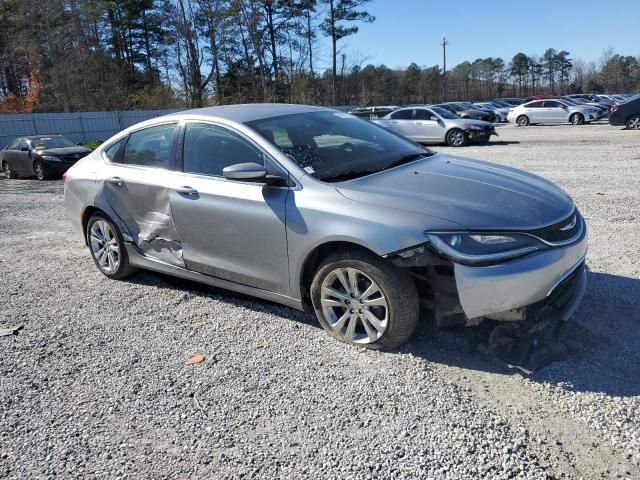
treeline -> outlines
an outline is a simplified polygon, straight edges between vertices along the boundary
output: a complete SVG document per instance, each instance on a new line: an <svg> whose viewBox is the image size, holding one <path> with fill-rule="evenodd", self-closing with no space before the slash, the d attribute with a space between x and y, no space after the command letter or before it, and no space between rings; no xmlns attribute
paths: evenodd
<svg viewBox="0 0 640 480"><path fill-rule="evenodd" d="M523 96L534 93L601 92L625 92L640 88L640 71L637 58L606 51L599 63L571 59L569 51L549 49L540 57L518 53L510 60L490 57L462 63L444 73L439 65L420 66L415 62L402 71L371 64L342 50L346 37L356 34L361 23L376 21L367 11L367 0L0 0L0 112L117 110L183 107L252 102L287 102L332 105L361 105L441 102L446 93L447 99L482 99L497 96Z"/></svg>

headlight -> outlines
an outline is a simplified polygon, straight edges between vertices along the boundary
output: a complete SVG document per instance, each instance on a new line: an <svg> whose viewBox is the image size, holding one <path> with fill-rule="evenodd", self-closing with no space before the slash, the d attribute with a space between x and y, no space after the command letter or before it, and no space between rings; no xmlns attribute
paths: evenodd
<svg viewBox="0 0 640 480"><path fill-rule="evenodd" d="M61 159L57 157L44 155L45 156L41 156L42 159L47 161L54 162L62 162L62 159Z"/></svg>
<svg viewBox="0 0 640 480"><path fill-rule="evenodd" d="M530 236L519 234L464 233L435 233L425 232L432 245L438 252L454 261L467 264L488 263L509 259L539 250L547 248L543 243Z"/></svg>
<svg viewBox="0 0 640 480"><path fill-rule="evenodd" d="M484 128L478 125L474 125L470 126L470 129L477 130L482 130L480 129Z"/></svg>

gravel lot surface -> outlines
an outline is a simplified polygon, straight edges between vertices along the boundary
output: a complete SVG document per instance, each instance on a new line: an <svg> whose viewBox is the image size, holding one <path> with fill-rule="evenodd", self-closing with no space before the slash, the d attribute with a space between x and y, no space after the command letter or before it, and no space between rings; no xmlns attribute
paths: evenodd
<svg viewBox="0 0 640 480"><path fill-rule="evenodd" d="M487 146L435 149L527 169L556 182L571 194L590 226L589 285L585 299L567 333L576 347L568 360L548 366L529 379L506 371L494 361L470 350L467 330L436 331L426 316L411 343L394 353L378 353L345 346L327 337L311 315L152 273L141 273L122 282L107 280L95 267L85 246L64 217L61 181L0 180L0 328L25 323L19 335L0 337L0 478L115 478L431 478L435 479L570 478L640 478L640 134L604 125L527 127L501 126L499 139ZM196 353L206 356L205 363L186 367L185 360Z"/></svg>

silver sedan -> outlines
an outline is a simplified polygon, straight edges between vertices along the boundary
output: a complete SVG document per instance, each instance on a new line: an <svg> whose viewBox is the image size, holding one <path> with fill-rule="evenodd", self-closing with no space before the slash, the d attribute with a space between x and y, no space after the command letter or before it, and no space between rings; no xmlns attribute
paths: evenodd
<svg viewBox="0 0 640 480"><path fill-rule="evenodd" d="M409 339L416 326L422 298L429 305L439 326L475 325L487 318L535 326L550 315L560 321L570 318L585 291L586 225L572 201L559 187L531 174L498 165L433 152L374 124L328 108L266 104L214 107L169 115L135 125L111 138L65 173L64 200L68 217L83 238L97 268L108 278L121 279L141 268L171 275L314 312L323 328L340 341L376 349L393 349Z"/></svg>
<svg viewBox="0 0 640 480"><path fill-rule="evenodd" d="M548 99L546 100L538 100L526 103L515 107L510 110L508 116L508 120L520 126L526 126L532 124L565 123L570 123L574 125L579 125L600 119L600 109L587 105L574 105L564 101L555 99Z"/></svg>
<svg viewBox="0 0 640 480"><path fill-rule="evenodd" d="M415 106L396 110L381 119L372 121L418 143L446 143L451 146L457 147L466 145L470 139L486 143L492 135L497 135L493 123L478 120L464 119L440 107Z"/></svg>

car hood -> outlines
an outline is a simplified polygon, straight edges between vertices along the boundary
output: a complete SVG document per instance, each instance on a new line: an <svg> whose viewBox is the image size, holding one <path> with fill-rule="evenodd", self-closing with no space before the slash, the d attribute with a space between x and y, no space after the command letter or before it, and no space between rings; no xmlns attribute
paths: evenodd
<svg viewBox="0 0 640 480"><path fill-rule="evenodd" d="M531 229L555 223L568 216L574 208L572 200L566 193L549 181L523 171L490 163L441 154L373 175L334 184L341 194L354 201L420 213L454 222L468 229Z"/></svg>
<svg viewBox="0 0 640 480"><path fill-rule="evenodd" d="M462 128L468 129L474 126L479 127L477 126L487 129L495 129L495 125L493 123L481 120L470 119L464 118L466 119L462 119L460 126Z"/></svg>
<svg viewBox="0 0 640 480"><path fill-rule="evenodd" d="M92 151L87 148L78 146L76 147L69 147L55 148L40 150L36 150L36 153L40 155L63 156L78 154L86 155Z"/></svg>

